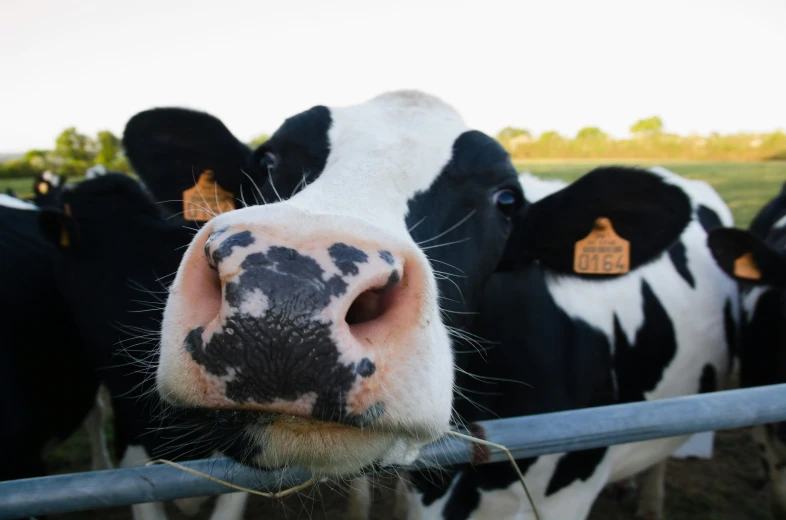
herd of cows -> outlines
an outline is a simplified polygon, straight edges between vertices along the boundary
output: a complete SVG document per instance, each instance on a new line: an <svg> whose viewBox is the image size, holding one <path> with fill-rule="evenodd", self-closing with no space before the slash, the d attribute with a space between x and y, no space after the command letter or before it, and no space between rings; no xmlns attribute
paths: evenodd
<svg viewBox="0 0 786 520"><path fill-rule="evenodd" d="M122 144L138 178L96 170L84 181L73 185L48 172L35 180L32 202L0 194L0 436L0 481L44 475L43 453L85 424L94 446L94 469L110 465L102 448L100 384L108 389L114 414L114 455L124 468L160 458L186 460L225 455L261 469L300 465L334 480L416 460L420 448L459 426L483 436L472 423L484 420L694 394L728 388L733 380L746 387L786 382L786 187L760 212L748 231L734 229L730 210L711 187L661 168L601 167L569 185L517 174L508 155L494 139L468 128L455 110L429 94L406 91L384 94L365 103L340 109L318 106L287 119L270 140L252 151L209 114L174 108L153 109L133 116L125 128ZM438 471L403 471L395 506L411 518L475 519L536 518L584 520L603 487L643 473L639 516L661 519L666 460L686 438L672 438L518 460L533 499L531 505L511 464L461 465ZM786 515L786 424L755 427L754 435L775 494L774 513ZM242 519L246 495L234 492L217 500L212 519ZM347 516L369 518L368 480L355 478ZM162 503L133 505L134 519L166 519ZM178 501L180 508L195 512L203 498Z"/></svg>

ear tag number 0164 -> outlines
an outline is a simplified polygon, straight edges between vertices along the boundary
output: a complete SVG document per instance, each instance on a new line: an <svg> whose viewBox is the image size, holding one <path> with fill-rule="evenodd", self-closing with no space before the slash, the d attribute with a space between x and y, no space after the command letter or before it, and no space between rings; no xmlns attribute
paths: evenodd
<svg viewBox="0 0 786 520"><path fill-rule="evenodd" d="M616 234L610 220L605 217L600 217L595 222L592 230L586 237L575 244L574 255L574 272L581 274L592 274L605 275L624 274L630 271L630 243Z"/></svg>

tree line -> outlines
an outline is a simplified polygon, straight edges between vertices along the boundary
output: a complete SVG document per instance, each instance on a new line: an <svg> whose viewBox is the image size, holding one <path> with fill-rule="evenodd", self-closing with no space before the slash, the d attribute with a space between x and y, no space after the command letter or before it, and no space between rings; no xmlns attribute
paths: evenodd
<svg viewBox="0 0 786 520"><path fill-rule="evenodd" d="M786 133L779 131L768 133L745 133L725 135L713 133L708 136L695 135L683 136L665 132L663 120L657 116L637 120L629 129L630 138L614 139L597 126L582 127L573 138L564 136L555 131L542 132L536 139L527 129L506 127L497 134L496 138L516 160L538 159L668 159L725 161L730 160L786 160Z"/></svg>
<svg viewBox="0 0 786 520"><path fill-rule="evenodd" d="M516 160L550 159L671 159L694 160L786 160L786 134L782 131L754 134L745 133L724 135L713 133L708 136L693 135L682 136L665 132L663 120L657 116L637 120L630 128L630 138L614 139L596 125L581 128L572 139L555 131L546 131L536 137L524 128L506 127L497 134L496 138ZM69 176L82 176L89 167L102 163L109 171L131 172L119 138L109 131L99 131L95 137L80 133L73 126L58 134L53 150L40 149L30 150L21 157L0 164L0 178L33 177L46 170ZM260 145L270 137L261 133L247 144L253 148Z"/></svg>
<svg viewBox="0 0 786 520"><path fill-rule="evenodd" d="M110 171L131 173L131 168L123 151L121 140L110 131L99 131L95 137L81 133L73 126L61 132L57 137L53 149L31 149L21 157L0 163L0 178L17 178L34 177L47 170L70 177L83 176L89 167L100 164L105 166ZM269 139L266 134L261 134L248 143L253 148Z"/></svg>

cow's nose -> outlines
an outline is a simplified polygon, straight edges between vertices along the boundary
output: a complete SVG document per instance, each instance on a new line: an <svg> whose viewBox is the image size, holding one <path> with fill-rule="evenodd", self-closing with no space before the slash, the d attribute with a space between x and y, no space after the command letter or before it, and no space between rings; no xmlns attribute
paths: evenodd
<svg viewBox="0 0 786 520"><path fill-rule="evenodd" d="M307 234L291 238L247 226L220 228L206 235L201 248L193 248L186 259L178 296L186 303L183 347L201 375L185 385L198 390L189 392L191 404L211 407L246 408L358 425L370 424L384 414L386 368L408 348L408 329L418 326L418 310L422 306L424 269L405 249L347 231L341 235Z"/></svg>

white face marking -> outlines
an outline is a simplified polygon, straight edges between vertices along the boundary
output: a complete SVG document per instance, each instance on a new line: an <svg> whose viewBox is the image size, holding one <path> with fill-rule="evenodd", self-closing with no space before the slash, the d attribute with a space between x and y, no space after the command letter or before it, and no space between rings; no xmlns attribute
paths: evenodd
<svg viewBox="0 0 786 520"><path fill-rule="evenodd" d="M301 192L289 201L294 205L308 212L352 216L401 236L408 236L404 219L407 212L407 203L417 192L426 190L436 179L451 157L454 141L469 128L453 108L436 98L423 93L404 91L381 95L364 104L341 108L331 109L332 124L329 131L330 154L323 172L310 188Z"/></svg>

